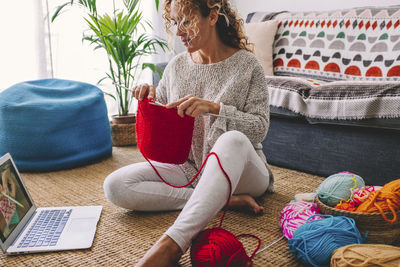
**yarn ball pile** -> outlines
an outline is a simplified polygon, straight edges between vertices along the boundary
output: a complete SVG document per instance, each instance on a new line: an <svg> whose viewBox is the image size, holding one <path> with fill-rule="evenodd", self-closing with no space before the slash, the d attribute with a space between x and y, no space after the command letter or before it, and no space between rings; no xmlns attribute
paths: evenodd
<svg viewBox="0 0 400 267"><path fill-rule="evenodd" d="M337 249L333 254L331 258L331 267L348 267L355 266L363 267L390 266L400 266L400 247L393 246L380 244L355 244L351 245L348 245Z"/></svg>
<svg viewBox="0 0 400 267"><path fill-rule="evenodd" d="M357 207L360 205L368 198L369 194L381 188L378 186L368 186L363 188L352 190L350 191L352 192L351 199L346 201L342 201L338 203L335 207L337 209L345 210L350 211L356 211Z"/></svg>
<svg viewBox="0 0 400 267"><path fill-rule="evenodd" d="M252 266L252 262L251 257L248 256L241 242L230 232L222 228L213 228L211 229L207 229L203 231L193 240L190 253L192 265L195 267L216 266L214 267L225 266Z"/></svg>
<svg viewBox="0 0 400 267"><path fill-rule="evenodd" d="M307 222L299 227L295 232L292 239L289 240L289 246L290 252L294 254L297 258L307 265L316 266L329 266L332 253L338 248L352 244L359 244L364 242L363 238L355 225L354 219L343 216L319 215L326 219L323 219ZM313 215L307 220L309 221L313 217L318 215Z"/></svg>
<svg viewBox="0 0 400 267"><path fill-rule="evenodd" d="M339 172L341 173L334 174L325 179L319 186L316 191L317 194L320 201L327 205L331 207L335 206L342 201L346 201L350 199L352 194L352 190L361 188L365 187L365 183L363 179L359 176L355 174L348 172Z"/></svg>
<svg viewBox="0 0 400 267"><path fill-rule="evenodd" d="M291 239L294 233L298 228L300 226L304 224L311 215L319 214L319 209L315 203L306 202L304 201L296 201L291 203L287 204L281 212L279 221L283 234L287 239ZM324 217L316 216L309 221L320 219Z"/></svg>

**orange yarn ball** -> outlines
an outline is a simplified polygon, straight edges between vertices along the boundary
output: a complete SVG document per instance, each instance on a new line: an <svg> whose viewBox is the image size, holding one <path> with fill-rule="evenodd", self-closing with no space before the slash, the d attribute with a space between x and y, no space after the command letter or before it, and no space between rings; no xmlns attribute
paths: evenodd
<svg viewBox="0 0 400 267"><path fill-rule="evenodd" d="M353 201L341 201L341 202L337 204L334 208L342 210L351 211L355 211L356 209L356 207Z"/></svg>
<svg viewBox="0 0 400 267"><path fill-rule="evenodd" d="M384 219L388 222L393 223L397 221L397 216L396 211L400 209L400 178L384 185L381 190L375 191L369 194L368 198L356 209L356 212L364 212L369 213L380 212ZM391 211L393 215L392 219L387 218L385 214L386 211Z"/></svg>

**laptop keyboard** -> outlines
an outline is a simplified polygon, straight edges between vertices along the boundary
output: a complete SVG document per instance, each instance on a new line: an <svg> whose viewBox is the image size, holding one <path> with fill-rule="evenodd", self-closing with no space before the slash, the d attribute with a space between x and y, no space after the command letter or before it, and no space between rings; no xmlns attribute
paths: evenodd
<svg viewBox="0 0 400 267"><path fill-rule="evenodd" d="M18 248L35 247L54 246L56 245L67 222L72 210L61 209L63 210L43 210L41 211L20 243L19 242Z"/></svg>

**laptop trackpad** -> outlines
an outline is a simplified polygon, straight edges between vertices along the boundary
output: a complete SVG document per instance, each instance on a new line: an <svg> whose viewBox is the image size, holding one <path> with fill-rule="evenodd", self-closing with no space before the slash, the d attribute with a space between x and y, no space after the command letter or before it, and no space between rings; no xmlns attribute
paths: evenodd
<svg viewBox="0 0 400 267"><path fill-rule="evenodd" d="M72 218L71 221L67 230L69 231L76 232L81 232L92 231L94 226L96 225L97 219L95 218Z"/></svg>

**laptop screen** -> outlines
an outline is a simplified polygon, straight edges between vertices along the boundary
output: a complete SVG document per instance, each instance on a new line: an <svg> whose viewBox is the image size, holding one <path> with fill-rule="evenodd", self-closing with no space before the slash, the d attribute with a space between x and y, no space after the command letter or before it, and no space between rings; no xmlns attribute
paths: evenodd
<svg viewBox="0 0 400 267"><path fill-rule="evenodd" d="M33 205L25 190L12 163L10 159L8 159L0 165L0 234L0 238L3 243L11 233Z"/></svg>

